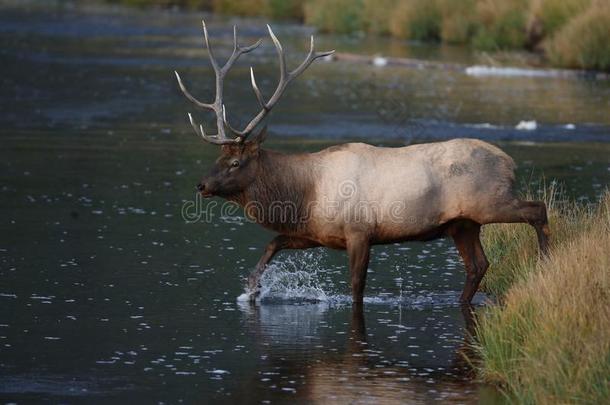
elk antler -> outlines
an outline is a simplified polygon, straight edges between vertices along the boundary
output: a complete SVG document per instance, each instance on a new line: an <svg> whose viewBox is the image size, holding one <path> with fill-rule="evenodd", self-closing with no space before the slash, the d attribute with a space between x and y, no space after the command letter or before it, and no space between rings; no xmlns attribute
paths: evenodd
<svg viewBox="0 0 610 405"><path fill-rule="evenodd" d="M223 101L223 87L224 77L241 54L247 53L258 47L263 40L259 40L249 47L239 47L237 37L237 27L234 26L233 52L223 67L220 68L215 58L209 43L207 28L202 20L205 43L216 78L216 96L214 102L209 104L201 102L191 95L184 85L178 73L175 72L181 90L190 101L201 108L214 111L216 115L217 129L217 135L209 135L205 133L202 125L197 126L190 113L188 114L190 122L197 134L203 137L205 141L215 144L241 143L249 136L256 127L267 115L281 97L287 86L291 81L302 73L315 59L332 54L335 50L324 52L314 52L314 38L311 36L309 53L303 62L293 71L288 72L284 53L282 46L269 25L267 27L278 54L280 67L280 78L276 89L270 99L266 102L256 83L253 68L250 68L251 83L256 97L261 107L261 109L242 131L235 129L228 123L226 111ZM225 127L238 137L234 138L226 137Z"/></svg>

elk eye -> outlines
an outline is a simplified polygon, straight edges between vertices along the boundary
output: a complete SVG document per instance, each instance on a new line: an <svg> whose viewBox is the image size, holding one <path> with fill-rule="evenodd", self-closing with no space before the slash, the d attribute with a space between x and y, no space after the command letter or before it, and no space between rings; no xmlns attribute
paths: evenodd
<svg viewBox="0 0 610 405"><path fill-rule="evenodd" d="M234 168L239 167L240 163L239 160L233 160L231 163L231 167L233 167Z"/></svg>

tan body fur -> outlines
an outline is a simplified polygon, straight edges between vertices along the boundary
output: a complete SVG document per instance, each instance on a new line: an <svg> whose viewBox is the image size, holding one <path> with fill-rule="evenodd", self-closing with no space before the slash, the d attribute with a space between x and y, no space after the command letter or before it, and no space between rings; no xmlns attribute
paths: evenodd
<svg viewBox="0 0 610 405"><path fill-rule="evenodd" d="M398 148L382 148L360 143L347 144L310 155L310 163L318 181L315 186L312 220L307 229L308 237L328 247L345 248L348 234L356 230L367 233L372 243L384 243L424 238L451 220L466 218L481 223L493 222L498 206L513 204L514 163L511 158L499 149L482 141L467 139L459 139L446 142L424 144Z"/></svg>

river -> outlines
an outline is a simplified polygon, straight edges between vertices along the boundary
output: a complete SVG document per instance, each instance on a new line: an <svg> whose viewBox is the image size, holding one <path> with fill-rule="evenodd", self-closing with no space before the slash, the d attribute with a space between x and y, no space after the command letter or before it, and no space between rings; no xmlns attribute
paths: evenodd
<svg viewBox="0 0 610 405"><path fill-rule="evenodd" d="M273 234L243 219L239 212L214 210L206 217L184 218L184 208L196 203L195 186L219 151L194 136L185 115L195 111L178 91L173 71L177 69L194 94L211 100L213 80L202 44L199 13L83 5L61 2L11 2L0 6L0 63L2 67L0 177L0 398L5 402L101 402L308 403L425 403L436 400L458 403L502 402L498 392L477 382L464 358L471 319L456 304L465 277L457 252L448 240L374 247L363 311L351 311L345 253L320 249L303 252L283 252L276 258L263 281L262 301L254 306L238 302L247 276ZM312 151L350 139L391 146L467 135L496 142L517 160L520 186L538 188L541 178L562 184L569 197L593 203L610 181L610 81L521 74L481 75L465 67L481 64L480 56L460 48L410 44L394 40L318 35L318 49L424 59L439 63L438 70L319 61L292 84L270 118L268 148L286 151ZM268 38L258 51L245 56L226 79L226 103L230 121L244 124L258 107L249 83L249 65L254 65L263 94L270 94L277 79L277 58ZM209 29L220 59L230 53L232 24L238 22L243 45L265 36L265 20L208 17ZM282 22L273 25L287 52L291 67L303 57L312 29ZM464 65L464 69L443 69L443 63ZM485 305L486 296L477 294L476 306Z"/></svg>

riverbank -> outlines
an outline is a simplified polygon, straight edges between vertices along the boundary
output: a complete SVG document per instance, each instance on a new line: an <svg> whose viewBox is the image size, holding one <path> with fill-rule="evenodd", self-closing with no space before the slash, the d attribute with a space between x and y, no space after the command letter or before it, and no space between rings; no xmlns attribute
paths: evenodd
<svg viewBox="0 0 610 405"><path fill-rule="evenodd" d="M262 16L272 19L289 19L315 26L321 31L345 34L382 35L411 40L462 45L488 52L508 50L527 50L542 55L546 65L556 67L610 71L610 44L607 40L607 28L610 24L610 3L604 0L369 0L178 0L106 0L140 6L176 6L200 9L222 14L242 16Z"/></svg>
<svg viewBox="0 0 610 405"><path fill-rule="evenodd" d="M485 291L499 298L500 304L485 310L479 319L475 349L479 375L484 381L496 384L509 396L520 403L607 403L610 399L608 380L610 373L610 268L610 192L606 192L597 207L591 208L560 201L552 190L544 197L549 205L549 216L552 235L552 250L549 258L540 262L536 259L537 249L534 233L527 225L506 225L487 227L484 233L484 242L491 264L484 286Z"/></svg>

